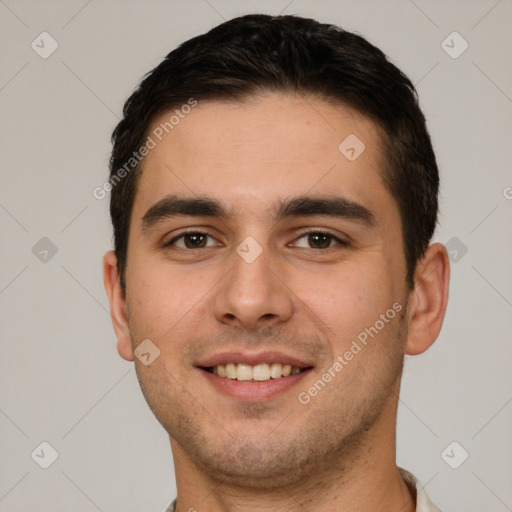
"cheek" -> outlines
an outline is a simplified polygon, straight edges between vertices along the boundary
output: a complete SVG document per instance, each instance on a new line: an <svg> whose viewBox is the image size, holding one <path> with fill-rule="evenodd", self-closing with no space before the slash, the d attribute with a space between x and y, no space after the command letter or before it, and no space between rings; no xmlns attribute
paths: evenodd
<svg viewBox="0 0 512 512"><path fill-rule="evenodd" d="M351 264L326 274L310 274L302 276L300 288L297 288L297 294L304 303L324 325L328 338L333 340L333 344L340 345L339 350L356 337L362 331L373 324L390 308L397 299L394 295L390 270L383 268L382 261L375 258L373 264L366 265L360 264Z"/></svg>
<svg viewBox="0 0 512 512"><path fill-rule="evenodd" d="M205 314L210 296L209 292L213 290L220 279L217 270L201 271L194 267L178 269L163 258L141 252L138 254L134 251L127 270L127 295L130 317L130 328L136 341L146 338L152 339L163 346L172 340L174 348L179 340L173 335L177 332L189 331L195 332L199 324L199 319L206 320Z"/></svg>
<svg viewBox="0 0 512 512"><path fill-rule="evenodd" d="M131 262L130 272L127 272L127 297L130 316L130 327L135 337L145 337L156 340L161 340L166 334L186 313L190 309L193 298L193 287L184 287L180 281L169 276L164 266L151 262L149 258L140 258L140 262L134 257Z"/></svg>

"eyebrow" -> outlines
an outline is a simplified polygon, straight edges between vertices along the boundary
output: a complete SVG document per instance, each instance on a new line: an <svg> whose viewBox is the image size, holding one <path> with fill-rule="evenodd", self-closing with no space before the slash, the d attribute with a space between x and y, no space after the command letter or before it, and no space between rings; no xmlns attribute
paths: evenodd
<svg viewBox="0 0 512 512"><path fill-rule="evenodd" d="M277 220L293 217L316 216L328 216L358 221L369 227L374 227L376 223L375 216L371 210L360 204L339 196L320 197L300 196L285 201L278 205L276 211ZM142 230L147 231L162 220L182 216L195 216L225 219L235 216L225 209L219 201L211 198L191 198L172 196L165 197L147 210L142 219Z"/></svg>
<svg viewBox="0 0 512 512"><path fill-rule="evenodd" d="M162 220L179 216L198 216L224 218L228 216L225 210L217 200L206 198L184 198L173 196L167 196L148 209L142 218L142 227L143 231L148 230Z"/></svg>
<svg viewBox="0 0 512 512"><path fill-rule="evenodd" d="M278 218L309 216L321 215L342 218L352 220L359 221L369 227L374 227L376 224L376 218L372 211L367 207L355 202L339 196L329 197L318 197L302 196L285 201L278 209Z"/></svg>

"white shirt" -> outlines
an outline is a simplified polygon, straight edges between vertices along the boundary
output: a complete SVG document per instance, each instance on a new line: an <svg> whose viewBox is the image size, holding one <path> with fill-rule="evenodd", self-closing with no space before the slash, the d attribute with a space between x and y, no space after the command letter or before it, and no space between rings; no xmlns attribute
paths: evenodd
<svg viewBox="0 0 512 512"><path fill-rule="evenodd" d="M416 512L441 512L441 510L431 502L424 489L413 475L407 471L400 468L399 469L402 477L408 486L411 492L416 498Z"/></svg>
<svg viewBox="0 0 512 512"><path fill-rule="evenodd" d="M399 468L402 477L408 486L411 492L416 499L416 512L440 512L442 511L431 502L423 488L412 474L403 469ZM175 512L176 502L176 498L167 509L166 512Z"/></svg>

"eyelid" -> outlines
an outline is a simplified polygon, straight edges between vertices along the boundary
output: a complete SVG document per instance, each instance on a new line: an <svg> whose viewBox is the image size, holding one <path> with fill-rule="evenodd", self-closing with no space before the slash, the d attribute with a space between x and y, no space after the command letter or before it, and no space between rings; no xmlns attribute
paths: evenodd
<svg viewBox="0 0 512 512"><path fill-rule="evenodd" d="M311 228L301 232L291 243L287 244L288 246L292 246L299 240L304 237L314 234L322 234L330 237L337 243L327 248L328 249L332 248L338 245L345 246L349 246L350 244L347 237L343 238L338 235L334 234L328 229L311 229ZM176 246L176 242L180 239L189 234L197 234L204 235L215 241L217 246L223 245L220 241L205 228L185 228L184 230L175 235L169 240L163 242L161 246L165 247ZM213 247L211 245L206 247Z"/></svg>
<svg viewBox="0 0 512 512"><path fill-rule="evenodd" d="M197 234L206 236L215 241L217 246L221 245L218 239L210 233L209 233L207 229L201 228L186 228L185 230L174 236L169 240L163 242L162 245L164 248L168 247L175 246L181 249L192 250L188 248L183 248L175 245L177 241L187 235L193 234ZM204 248L213 247L211 245Z"/></svg>
<svg viewBox="0 0 512 512"><path fill-rule="evenodd" d="M326 235L332 238L337 243L333 246L331 246L324 250L330 249L337 245L344 246L349 246L350 244L348 240L334 234L327 229L311 229L304 231L298 236L294 240L294 241L287 245L293 246L297 241L306 236L314 234L321 234Z"/></svg>

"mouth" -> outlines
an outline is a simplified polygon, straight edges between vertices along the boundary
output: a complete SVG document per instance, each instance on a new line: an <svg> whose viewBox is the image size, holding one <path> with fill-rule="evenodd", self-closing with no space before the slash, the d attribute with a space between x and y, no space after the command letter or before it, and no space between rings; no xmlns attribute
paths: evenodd
<svg viewBox="0 0 512 512"><path fill-rule="evenodd" d="M313 365L297 358L274 351L268 351L263 353L255 354L226 352L202 361L195 365L205 379L208 386L222 394L243 402L259 402L268 400L284 393L301 382L312 369Z"/></svg>
<svg viewBox="0 0 512 512"><path fill-rule="evenodd" d="M240 381L245 381L264 382L273 379L280 379L288 377L291 375L296 375L305 371L310 368L302 368L288 364L278 363L261 363L253 366L248 364L236 363L219 364L211 367L203 367L202 369L208 372L223 378Z"/></svg>

